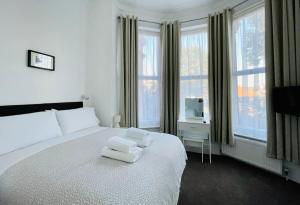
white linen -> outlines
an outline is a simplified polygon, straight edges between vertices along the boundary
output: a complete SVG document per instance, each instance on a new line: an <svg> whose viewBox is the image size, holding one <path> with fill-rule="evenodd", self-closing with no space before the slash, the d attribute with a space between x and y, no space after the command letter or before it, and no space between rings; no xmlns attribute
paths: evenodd
<svg viewBox="0 0 300 205"><path fill-rule="evenodd" d="M142 139L150 134L149 133L149 132L145 130L140 129L132 127L130 129L129 127L126 133L126 136L129 137L140 139Z"/></svg>
<svg viewBox="0 0 300 205"><path fill-rule="evenodd" d="M104 130L109 128L96 126L91 128L90 128L76 132L60 137L54 138L28 146L18 150L16 150L7 154L3 155L0 156L0 176L10 167L19 162L35 154L48 148L62 143L82 137L91 134Z"/></svg>
<svg viewBox="0 0 300 205"><path fill-rule="evenodd" d="M100 122L95 113L95 108L84 107L82 108L68 110L56 111L57 118L60 126L64 134L68 134L77 131L91 127L99 125Z"/></svg>
<svg viewBox="0 0 300 205"><path fill-rule="evenodd" d="M138 147L144 148L150 146L153 141L153 138L150 136L146 136L141 139L132 137L125 136L124 138L132 141L136 142Z"/></svg>
<svg viewBox="0 0 300 205"><path fill-rule="evenodd" d="M185 165L186 155L185 150L181 142L177 137L170 135L158 133L151 133L150 135L154 140L152 146L145 148L143 152L143 157L139 159L136 163L128 164L119 161L97 156L109 138L117 135L121 136L127 132L123 129L112 129L108 128L87 136L82 137L50 147L31 156L15 164L6 170L0 177L0 204L20 204L24 205L31 204L50 204L54 205L81 204L157 204L177 204L181 178Z"/></svg>
<svg viewBox="0 0 300 205"><path fill-rule="evenodd" d="M103 157L107 157L109 158L118 160L130 163L133 163L137 161L142 155L143 149L139 148L140 147L135 147L130 149L130 152L126 153L118 151L113 150L107 147L104 147L101 152L101 156Z"/></svg>
<svg viewBox="0 0 300 205"><path fill-rule="evenodd" d="M0 155L25 147L29 145L55 137L62 136L62 133L57 121L56 116L54 111L48 111L46 112L39 112L28 114L10 116L4 117L0 117Z"/></svg>
<svg viewBox="0 0 300 205"><path fill-rule="evenodd" d="M134 149L131 149L137 147L137 143L131 140L130 140L116 136L115 136L111 138L110 138L107 143L107 147L111 149L113 149L120 152L128 153Z"/></svg>

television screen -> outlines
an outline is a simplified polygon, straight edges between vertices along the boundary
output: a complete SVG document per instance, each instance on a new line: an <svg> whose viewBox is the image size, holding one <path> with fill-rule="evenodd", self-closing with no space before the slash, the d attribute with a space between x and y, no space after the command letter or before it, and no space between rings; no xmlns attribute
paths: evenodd
<svg viewBox="0 0 300 205"><path fill-rule="evenodd" d="M276 112L284 114L294 115L296 116L300 116L300 86L291 86L287 87L276 87L273 91L273 104Z"/></svg>

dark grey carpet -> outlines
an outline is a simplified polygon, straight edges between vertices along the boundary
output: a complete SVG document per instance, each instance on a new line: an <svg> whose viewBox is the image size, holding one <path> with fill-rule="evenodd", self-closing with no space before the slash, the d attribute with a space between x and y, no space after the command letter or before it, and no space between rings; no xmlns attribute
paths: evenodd
<svg viewBox="0 0 300 205"><path fill-rule="evenodd" d="M178 204L181 205L233 205L289 205L300 204L300 185L291 181L286 182L284 178L263 170L225 156L213 156L213 161L211 165L209 164L207 158L204 164L201 163L201 155L193 153L188 153L188 158L187 165L182 178L181 190Z"/></svg>

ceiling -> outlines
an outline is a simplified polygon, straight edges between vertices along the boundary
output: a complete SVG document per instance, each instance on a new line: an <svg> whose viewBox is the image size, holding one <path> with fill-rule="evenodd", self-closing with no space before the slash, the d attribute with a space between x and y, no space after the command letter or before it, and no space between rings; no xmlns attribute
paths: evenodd
<svg viewBox="0 0 300 205"><path fill-rule="evenodd" d="M207 6L224 0L118 0L120 3L125 4L128 6L133 6L139 8L141 8L153 11L162 12L174 12L180 10L189 9L194 7Z"/></svg>

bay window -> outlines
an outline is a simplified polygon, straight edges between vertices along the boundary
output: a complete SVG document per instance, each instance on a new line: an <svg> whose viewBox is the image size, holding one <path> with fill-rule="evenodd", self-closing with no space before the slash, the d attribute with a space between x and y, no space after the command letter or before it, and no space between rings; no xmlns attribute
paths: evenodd
<svg viewBox="0 0 300 205"><path fill-rule="evenodd" d="M266 140L266 110L265 87L265 30L264 7L260 6L252 9L240 15L234 16L233 23L233 36L232 47L233 55L232 86L233 128L236 135L252 138L264 141Z"/></svg>

